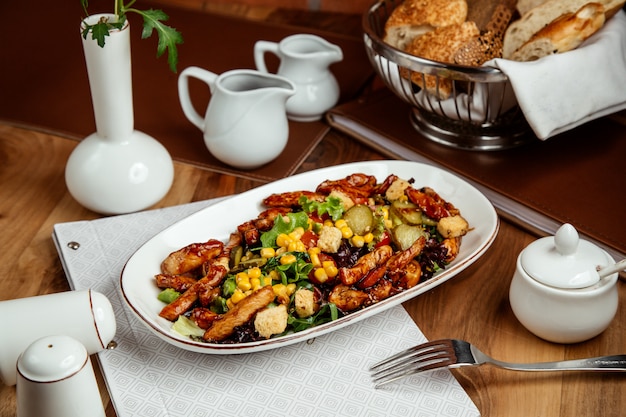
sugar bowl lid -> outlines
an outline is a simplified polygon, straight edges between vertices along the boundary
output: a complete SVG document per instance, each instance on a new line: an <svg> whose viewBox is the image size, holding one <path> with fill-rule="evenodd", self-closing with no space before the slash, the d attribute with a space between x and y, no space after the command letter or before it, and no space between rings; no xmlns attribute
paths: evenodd
<svg viewBox="0 0 626 417"><path fill-rule="evenodd" d="M564 224L557 231L554 237L547 237L539 239L529 245L521 254L521 265L525 272L535 280L553 287L565 289L579 289L588 287L597 283L600 279L598 272L598 267L607 263L606 254L602 249L588 241L580 239L577 230L570 224Z"/></svg>

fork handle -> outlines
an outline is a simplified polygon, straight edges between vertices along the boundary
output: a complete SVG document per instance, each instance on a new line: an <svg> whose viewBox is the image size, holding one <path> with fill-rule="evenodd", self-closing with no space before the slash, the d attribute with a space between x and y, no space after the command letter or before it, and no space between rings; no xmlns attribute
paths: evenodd
<svg viewBox="0 0 626 417"><path fill-rule="evenodd" d="M521 371L568 371L572 370L583 371L622 372L626 371L626 355L611 355L592 358L550 362L522 364L510 363L494 360L488 362L502 368Z"/></svg>

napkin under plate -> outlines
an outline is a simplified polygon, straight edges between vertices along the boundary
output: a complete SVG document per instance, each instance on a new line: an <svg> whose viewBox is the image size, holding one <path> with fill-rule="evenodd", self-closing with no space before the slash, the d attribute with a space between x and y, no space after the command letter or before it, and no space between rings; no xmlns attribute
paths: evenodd
<svg viewBox="0 0 626 417"><path fill-rule="evenodd" d="M53 237L71 288L76 291L91 288L106 295L112 303L117 321L116 348L99 353L97 358L118 417L140 416L145 417L264 416L423 416L478 416L479 412L469 397L447 369L413 377L382 389L374 389L367 369L373 363L403 349L427 340L401 305L355 324L313 340L273 350L241 355L209 355L182 350L162 340L147 329L132 313L123 301L119 287L119 279L126 260L145 242L165 228L193 213L218 201L210 200L180 206L94 220L55 224Z"/></svg>

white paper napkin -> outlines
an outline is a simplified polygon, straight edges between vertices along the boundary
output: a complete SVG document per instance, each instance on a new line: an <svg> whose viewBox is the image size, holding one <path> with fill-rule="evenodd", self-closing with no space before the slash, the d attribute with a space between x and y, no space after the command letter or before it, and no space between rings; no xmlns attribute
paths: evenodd
<svg viewBox="0 0 626 417"><path fill-rule="evenodd" d="M474 404L447 369L408 378L401 383L374 390L367 369L374 362L426 339L401 305L363 321L311 341L263 352L240 355L207 355L182 350L169 344L153 334L134 316L122 299L119 288L119 279L125 262L143 243L168 226L196 211L216 202L212 200L175 207L95 220L55 224L53 237L72 289L77 290L92 288L106 295L112 303L117 319L116 349L99 353L98 358L113 404L119 417L137 417L276 416L425 416L471 417L480 415Z"/></svg>
<svg viewBox="0 0 626 417"><path fill-rule="evenodd" d="M548 56L534 62L517 62L501 59L492 60L486 64L497 67L509 77L519 105L532 129L539 139L546 139L600 117L608 115L626 108L626 13L621 9L616 15L607 21L603 27L575 50L565 53Z"/></svg>

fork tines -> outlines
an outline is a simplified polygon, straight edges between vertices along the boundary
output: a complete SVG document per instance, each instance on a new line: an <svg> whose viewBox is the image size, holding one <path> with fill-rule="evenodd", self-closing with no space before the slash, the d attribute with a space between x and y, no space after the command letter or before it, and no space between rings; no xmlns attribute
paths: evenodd
<svg viewBox="0 0 626 417"><path fill-rule="evenodd" d="M429 370L450 366L455 363L455 355L454 348L444 340L424 343L405 350L371 366L370 369L376 389L383 385L411 375Z"/></svg>

